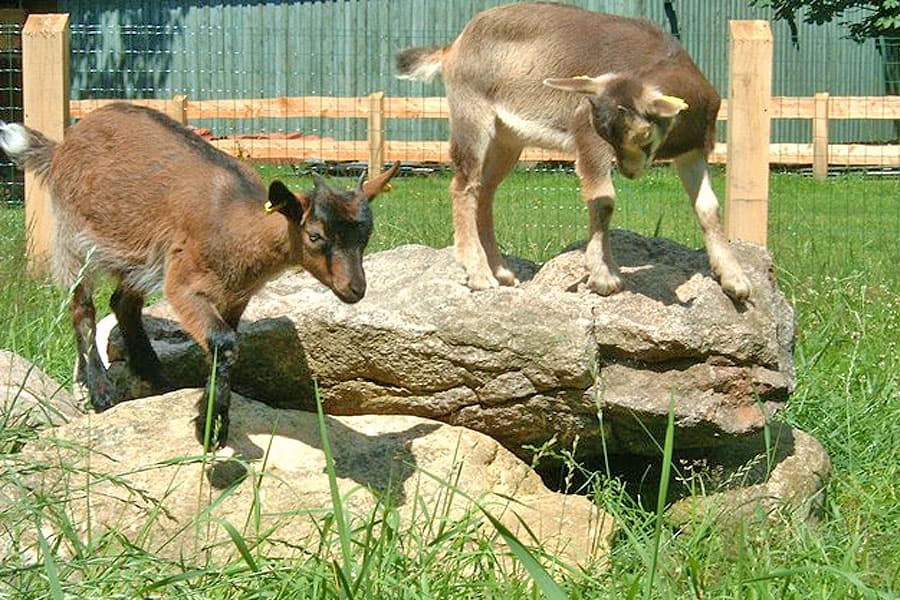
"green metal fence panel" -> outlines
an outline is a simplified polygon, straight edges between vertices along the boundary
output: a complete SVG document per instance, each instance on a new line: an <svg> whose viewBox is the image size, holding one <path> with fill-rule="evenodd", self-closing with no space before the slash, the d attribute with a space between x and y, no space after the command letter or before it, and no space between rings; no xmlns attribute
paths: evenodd
<svg viewBox="0 0 900 600"><path fill-rule="evenodd" d="M287 95L362 96L381 89L389 96L442 95L441 83L424 84L394 79L391 57L405 46L449 44L474 13L503 2L484 0L396 0L193 2L118 0L101 3L85 0L62 0L61 9L71 13L73 58L72 71L72 97L166 97L182 92L193 98L255 98ZM774 23L776 61L773 86L774 95L810 96L821 90L836 95L881 95L885 93L883 61L874 40L860 45L846 39L843 25L799 26L799 45L793 46L785 23ZM724 96L727 91L728 20L770 18L770 10L748 7L748 0L674 0L671 5L677 18L679 37L708 77ZM363 139L366 125L360 121L308 119L285 122L212 122L212 127L233 132L298 130L345 139ZM571 3L598 10L647 18L671 28L662 0L584 0ZM832 128L833 142L884 140L894 137L892 124L884 121L836 122ZM446 139L448 126L443 122L393 122L387 124L390 139ZM792 120L775 123L772 141L798 141L810 139L809 121Z"/></svg>

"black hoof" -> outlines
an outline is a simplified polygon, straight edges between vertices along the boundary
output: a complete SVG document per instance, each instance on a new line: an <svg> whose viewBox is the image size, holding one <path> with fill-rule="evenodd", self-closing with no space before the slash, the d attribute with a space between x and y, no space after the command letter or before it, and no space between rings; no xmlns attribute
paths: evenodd
<svg viewBox="0 0 900 600"><path fill-rule="evenodd" d="M115 388L112 382L108 381L96 382L89 390L90 403L95 412L100 413L105 411L113 406L117 403L117 396Z"/></svg>

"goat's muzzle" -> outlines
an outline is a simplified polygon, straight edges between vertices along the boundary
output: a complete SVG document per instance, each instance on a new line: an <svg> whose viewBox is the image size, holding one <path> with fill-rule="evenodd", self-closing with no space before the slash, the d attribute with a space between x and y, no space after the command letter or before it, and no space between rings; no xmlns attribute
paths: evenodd
<svg viewBox="0 0 900 600"><path fill-rule="evenodd" d="M353 282L345 288L341 289L333 288L333 291L340 300L348 304L354 304L360 301L365 295L367 286L364 278L362 281L355 281Z"/></svg>

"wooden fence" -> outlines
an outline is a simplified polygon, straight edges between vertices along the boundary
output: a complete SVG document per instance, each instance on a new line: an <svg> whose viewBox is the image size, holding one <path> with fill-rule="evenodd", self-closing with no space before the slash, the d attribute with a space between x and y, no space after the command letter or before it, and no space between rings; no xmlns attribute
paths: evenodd
<svg viewBox="0 0 900 600"><path fill-rule="evenodd" d="M818 176L825 176L829 164L900 166L900 146L834 145L827 143L828 122L833 119L900 119L900 97L861 98L845 97L771 98L772 38L767 21L732 21L729 28L731 81L728 100L723 103L719 118L728 122L728 144L717 144L711 161L727 164L725 223L727 237L767 244L768 170L769 163L812 164ZM370 172L379 169L385 161L449 162L449 144L445 141L387 140L384 133L387 119L447 118L448 111L444 97L396 98L377 92L365 97L287 97L260 99L196 100L180 96L166 100L133 100L137 104L155 107L183 123L208 119L278 118L309 117L366 119L368 126L367 139L355 141L324 139L253 138L234 136L210 142L231 155L262 161L297 162L313 158L337 161L368 161ZM23 31L23 91L25 123L59 139L68 123L113 100L69 100L69 32L67 15L30 15ZM28 246L29 270L36 275L44 272L49 251L50 212L47 191L26 178L26 224L29 233ZM812 119L813 139L808 143L784 144L768 144L771 118ZM523 161L573 160L570 154L527 148L522 156ZM729 107L738 107L730 118Z"/></svg>
<svg viewBox="0 0 900 600"><path fill-rule="evenodd" d="M311 117L364 119L369 123L367 140L338 141L330 139L298 138L294 139L235 136L212 140L212 144L229 154L259 161L292 162L314 159L341 161L364 161L376 165L392 160L449 163L449 143L445 141L390 140L384 137L384 122L390 119L446 119L449 114L445 97L385 97L380 91L364 97L329 97L319 96L248 99L194 100L181 96L170 99L142 99L129 102L155 108L187 124L206 119L292 118ZM829 95L825 93L810 97L771 97L769 106L771 119L804 119L813 122L813 139L806 142L769 144L769 164L812 165L817 173L827 172L828 166L900 166L900 145L848 144L827 144L829 121L840 119L900 119L900 96L857 97ZM528 147L522 154L522 161L574 160L573 154ZM100 106L117 100L90 99L70 101L70 117L77 120ZM727 143L717 143L710 162L724 164L727 157ZM720 121L728 121L729 100L724 99L718 117Z"/></svg>

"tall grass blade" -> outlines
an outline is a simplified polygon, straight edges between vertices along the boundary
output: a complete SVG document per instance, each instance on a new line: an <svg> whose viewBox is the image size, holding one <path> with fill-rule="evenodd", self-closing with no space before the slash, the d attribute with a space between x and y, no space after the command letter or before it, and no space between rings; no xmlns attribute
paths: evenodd
<svg viewBox="0 0 900 600"><path fill-rule="evenodd" d="M540 590L548 600L567 600L568 596L538 561L527 547L502 523L497 519L479 502L473 498L463 490L418 466L417 470L470 502L484 515L501 536L535 582Z"/></svg>
<svg viewBox="0 0 900 600"><path fill-rule="evenodd" d="M43 557L44 569L48 580L50 596L53 600L64 600L64 596L60 582L57 565L47 541L42 532L39 523L37 529L38 541Z"/></svg>
<svg viewBox="0 0 900 600"><path fill-rule="evenodd" d="M226 530L239 553L244 561L254 573L258 573L260 569L256 561L253 557L245 541L241 535L231 523L222 519L215 520Z"/></svg>
<svg viewBox="0 0 900 600"><path fill-rule="evenodd" d="M511 549L513 553L529 574L538 588L548 600L568 600L568 596L563 589L559 586L528 549L518 539L510 530L478 503L476 505L490 522Z"/></svg>
<svg viewBox="0 0 900 600"><path fill-rule="evenodd" d="M674 397L670 397L670 402L667 420L661 470L654 530L653 545L647 577L644 598L647 599L651 598L655 582L661 542L662 526L668 490L674 441Z"/></svg>
<svg viewBox="0 0 900 600"><path fill-rule="evenodd" d="M838 578L842 579L857 589L863 598L875 598L881 600L895 600L897 597L888 593L876 590L865 584L857 575L829 565L811 565L777 570L765 575L744 580L741 585L747 586L752 583L783 579L787 580L798 575L815 574L821 572L827 572Z"/></svg>
<svg viewBox="0 0 900 600"><path fill-rule="evenodd" d="M212 355L212 362L208 384L208 392L206 402L205 423L204 427L203 442L204 454L206 454L205 449L210 448L210 441L213 434L213 414L214 400L216 392L216 378L218 358L218 349L214 347Z"/></svg>
<svg viewBox="0 0 900 600"><path fill-rule="evenodd" d="M205 569L192 569L155 581L141 589L137 594L140 597L144 597L155 590L167 587L173 584L190 581L209 574L209 571Z"/></svg>
<svg viewBox="0 0 900 600"><path fill-rule="evenodd" d="M327 474L333 509L343 562L343 569L335 571L343 576L352 573L352 566L350 548L350 541L351 533L344 514L342 502L338 488L332 450L330 444L327 425L317 381L314 385L314 392L316 400L317 412L322 448L325 457ZM351 592L349 586L342 587L347 595Z"/></svg>
<svg viewBox="0 0 900 600"><path fill-rule="evenodd" d="M348 580L347 575L338 563L334 560L333 565L334 572L340 588L342 597L346 597L350 600L354 599L352 588Z"/></svg>

